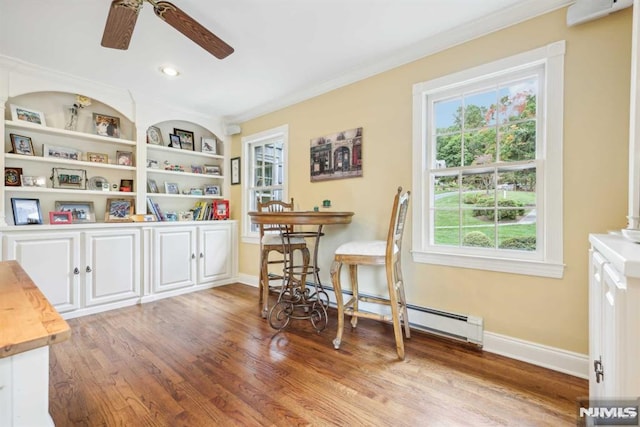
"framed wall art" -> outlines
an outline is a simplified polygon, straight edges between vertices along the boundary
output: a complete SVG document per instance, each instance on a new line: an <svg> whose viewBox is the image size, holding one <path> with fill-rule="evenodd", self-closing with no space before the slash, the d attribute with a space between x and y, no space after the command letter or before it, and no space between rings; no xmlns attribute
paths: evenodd
<svg viewBox="0 0 640 427"><path fill-rule="evenodd" d="M178 184L176 183L165 182L164 184L165 188L165 193L168 194L179 194L179 191Z"/></svg>
<svg viewBox="0 0 640 427"><path fill-rule="evenodd" d="M181 149L181 143L180 138L178 135L174 134L170 134L169 137L170 141L169 143L169 147Z"/></svg>
<svg viewBox="0 0 640 427"><path fill-rule="evenodd" d="M51 211L53 212L49 212L49 223L52 225L73 224L71 212Z"/></svg>
<svg viewBox="0 0 640 427"><path fill-rule="evenodd" d="M110 116L98 113L93 113L93 119L95 132L97 135L118 138L120 137L120 119L117 117Z"/></svg>
<svg viewBox="0 0 640 427"><path fill-rule="evenodd" d="M195 150L194 145L194 132L175 128L173 133L179 137L181 148L184 149L193 151Z"/></svg>
<svg viewBox="0 0 640 427"><path fill-rule="evenodd" d="M240 157L236 157L231 159L230 163L231 177L231 185L233 185L240 184L241 180L240 175L241 170L240 161Z"/></svg>
<svg viewBox="0 0 640 427"><path fill-rule="evenodd" d="M217 141L215 137L213 138L208 138L202 137L201 140L201 152L211 154L217 154Z"/></svg>
<svg viewBox="0 0 640 427"><path fill-rule="evenodd" d="M108 156L107 154L91 152L87 152L87 161L91 162L108 164Z"/></svg>
<svg viewBox="0 0 640 427"><path fill-rule="evenodd" d="M11 198L11 201L15 225L23 225L42 224L42 216L40 208L40 203L39 199L15 198Z"/></svg>
<svg viewBox="0 0 640 427"><path fill-rule="evenodd" d="M13 134L10 134L10 137L13 153L18 154L25 155L34 156L35 152L34 151L32 140L30 137Z"/></svg>
<svg viewBox="0 0 640 427"><path fill-rule="evenodd" d="M230 214L229 209L229 200L214 200L213 204L214 218L216 220L224 220L228 219Z"/></svg>
<svg viewBox="0 0 640 427"><path fill-rule="evenodd" d="M147 130L147 142L148 144L157 145L163 145L163 141L161 132L159 128L155 126L150 126Z"/></svg>
<svg viewBox="0 0 640 427"><path fill-rule="evenodd" d="M76 149L64 147L52 146L48 144L43 144L43 157L53 157L71 160L82 160L82 152Z"/></svg>
<svg viewBox="0 0 640 427"><path fill-rule="evenodd" d="M43 113L29 108L17 106L12 104L10 107L12 116L12 120L17 121L22 121L30 123L39 125L46 126L45 117Z"/></svg>
<svg viewBox="0 0 640 427"><path fill-rule="evenodd" d="M357 177L362 177L363 173L362 156L363 128L359 127L312 139L310 145L310 166L311 182Z"/></svg>
<svg viewBox="0 0 640 427"><path fill-rule="evenodd" d="M134 211L134 199L108 199L106 205L105 222L131 222Z"/></svg>
<svg viewBox="0 0 640 427"><path fill-rule="evenodd" d="M87 179L85 170L60 168L52 168L52 183L53 188L62 188L84 190L86 189Z"/></svg>
<svg viewBox="0 0 640 427"><path fill-rule="evenodd" d="M221 175L221 169L219 166L215 165L204 165L204 174L213 175L217 175L217 176Z"/></svg>
<svg viewBox="0 0 640 427"><path fill-rule="evenodd" d="M204 194L207 195L218 196L221 194L220 187L219 185L206 185L204 188Z"/></svg>
<svg viewBox="0 0 640 427"><path fill-rule="evenodd" d="M116 164L122 166L133 166L133 153L128 151L117 151L116 154Z"/></svg>
<svg viewBox="0 0 640 427"><path fill-rule="evenodd" d="M44 176L27 176L23 175L22 174L21 179L22 186L27 187L46 187L46 177Z"/></svg>

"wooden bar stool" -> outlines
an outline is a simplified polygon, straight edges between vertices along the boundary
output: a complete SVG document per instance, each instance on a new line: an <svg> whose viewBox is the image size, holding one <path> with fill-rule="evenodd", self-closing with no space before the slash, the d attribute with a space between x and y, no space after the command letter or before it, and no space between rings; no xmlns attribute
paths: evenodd
<svg viewBox="0 0 640 427"><path fill-rule="evenodd" d="M352 315L351 322L353 328L357 327L357 319L361 317L392 322L394 330L397 354L400 359L404 359L404 344L402 334L402 325L404 325L406 338L410 338L410 334L404 286L401 268L401 246L405 223L410 197L410 192L403 193L400 186L394 199L390 223L386 241L382 240L366 241L354 241L343 244L336 249L333 263L331 269L331 276L337 302L338 314L337 335L333 342L335 349L339 348L341 343L344 325L344 314ZM385 266L389 299L378 297L368 297L359 295L358 290L357 270L359 265ZM345 305L343 298L340 274L343 264L348 265L353 296ZM358 302L374 303L391 307L391 315L380 314L359 310Z"/></svg>
<svg viewBox="0 0 640 427"><path fill-rule="evenodd" d="M297 250L301 251L303 265L309 265L310 259L310 253L307 247L306 240L301 237L293 237L283 238L282 233L293 233L293 225L263 224L259 224L260 242L260 250L259 303L261 307L261 313L262 317L266 318L269 310L268 299L270 290L279 291L285 284L285 276L281 270L277 273L269 273L269 265L276 264L282 264L284 270L285 264L288 260L285 254L293 254L293 251ZM287 203L282 201L273 200L262 203L258 200L257 205L257 211L266 212L275 212L292 211L294 204L293 198L291 198L291 202ZM269 254L274 251L282 255L282 257L275 259L269 259ZM271 281L280 281L280 285L271 285Z"/></svg>

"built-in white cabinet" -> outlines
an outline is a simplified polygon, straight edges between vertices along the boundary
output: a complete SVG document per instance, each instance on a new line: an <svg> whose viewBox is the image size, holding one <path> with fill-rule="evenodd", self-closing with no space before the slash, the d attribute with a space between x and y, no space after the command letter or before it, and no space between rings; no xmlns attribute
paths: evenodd
<svg viewBox="0 0 640 427"><path fill-rule="evenodd" d="M163 227L156 227L153 234L153 281L152 288L154 293L172 291L198 286L209 286L217 281L232 278L234 269L235 227L230 226L231 222L221 221L217 223L202 225Z"/></svg>
<svg viewBox="0 0 640 427"><path fill-rule="evenodd" d="M591 399L628 397L640 395L640 338L640 272L640 245L615 234L594 235L590 236L591 248L590 252L589 309L590 368L589 383Z"/></svg>
<svg viewBox="0 0 640 427"><path fill-rule="evenodd" d="M106 304L139 298L141 286L140 273L140 231L135 228L116 228L97 231L49 231L40 233L4 232L4 260L17 260L47 298L59 312L64 313Z"/></svg>

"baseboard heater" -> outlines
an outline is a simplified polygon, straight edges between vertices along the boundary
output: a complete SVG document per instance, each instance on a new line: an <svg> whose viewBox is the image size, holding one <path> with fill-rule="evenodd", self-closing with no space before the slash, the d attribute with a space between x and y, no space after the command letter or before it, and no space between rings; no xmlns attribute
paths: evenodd
<svg viewBox="0 0 640 427"><path fill-rule="evenodd" d="M481 347L483 344L483 319L479 317L454 313L409 304L407 305L411 328L463 341L477 345ZM386 307L375 304L360 302L359 306L363 310L381 314ZM328 286L323 285L324 290L329 294L331 306L335 307L335 294L333 288ZM343 291L345 301L353 295L350 291Z"/></svg>

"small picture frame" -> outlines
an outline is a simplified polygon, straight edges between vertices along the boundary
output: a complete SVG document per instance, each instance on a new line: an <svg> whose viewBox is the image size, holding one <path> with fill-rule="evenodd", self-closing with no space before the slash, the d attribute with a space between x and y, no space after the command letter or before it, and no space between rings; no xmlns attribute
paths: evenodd
<svg viewBox="0 0 640 427"><path fill-rule="evenodd" d="M86 189L87 179L85 170L76 169L54 168L52 170L52 188L62 188L84 190Z"/></svg>
<svg viewBox="0 0 640 427"><path fill-rule="evenodd" d="M91 162L108 164L108 155L103 153L87 152L86 154L88 163L89 162Z"/></svg>
<svg viewBox="0 0 640 427"><path fill-rule="evenodd" d="M194 132L180 129L174 128L173 133L179 137L180 141L180 145L182 149L193 151L195 150L194 137Z"/></svg>
<svg viewBox="0 0 640 427"><path fill-rule="evenodd" d="M147 186L149 193L159 193L159 190L156 181L153 179L149 178L147 181Z"/></svg>
<svg viewBox="0 0 640 427"><path fill-rule="evenodd" d="M133 190L133 180L131 179L121 179L120 184L120 188L118 189L122 192L132 192Z"/></svg>
<svg viewBox="0 0 640 427"><path fill-rule="evenodd" d="M96 134L102 136L117 138L120 138L120 119L117 117L110 116L103 114L97 113L93 113L93 117L94 129Z"/></svg>
<svg viewBox="0 0 640 427"><path fill-rule="evenodd" d="M217 154L217 140L214 136L213 138L202 137L201 140L201 152L211 154Z"/></svg>
<svg viewBox="0 0 640 427"><path fill-rule="evenodd" d="M169 134L169 140L170 138L169 147L181 149L182 148L181 145L180 137L178 135L174 134Z"/></svg>
<svg viewBox="0 0 640 427"><path fill-rule="evenodd" d="M178 184L176 183L165 182L164 184L165 188L165 193L168 194L180 194Z"/></svg>
<svg viewBox="0 0 640 427"><path fill-rule="evenodd" d="M38 125L46 126L45 117L43 113L32 109L11 104L10 107L13 121L22 121Z"/></svg>
<svg viewBox="0 0 640 427"><path fill-rule="evenodd" d="M150 126L147 130L147 144L158 145L163 145L163 141L161 132L159 128L155 126Z"/></svg>
<svg viewBox="0 0 640 427"><path fill-rule="evenodd" d="M12 209L14 218L14 225L27 225L42 224L42 216L40 208L40 203L39 199L15 198L11 198Z"/></svg>
<svg viewBox="0 0 640 427"><path fill-rule="evenodd" d="M204 190L204 194L207 195L215 196L219 196L221 195L220 186L218 185L205 185Z"/></svg>
<svg viewBox="0 0 640 427"><path fill-rule="evenodd" d="M133 153L128 151L117 151L116 154L116 164L120 166L133 166Z"/></svg>
<svg viewBox="0 0 640 427"><path fill-rule="evenodd" d="M21 180L23 188L24 187L46 187L46 177L44 176L26 176L22 175Z"/></svg>
<svg viewBox="0 0 640 427"><path fill-rule="evenodd" d="M221 171L220 166L214 165L204 165L204 174L221 176Z"/></svg>
<svg viewBox="0 0 640 427"><path fill-rule="evenodd" d="M14 167L5 167L5 186L10 187L17 187L22 185L22 168Z"/></svg>
<svg viewBox="0 0 640 427"><path fill-rule="evenodd" d="M199 165L191 165L191 172L197 174L203 174L203 166Z"/></svg>
<svg viewBox="0 0 640 427"><path fill-rule="evenodd" d="M68 211L64 212L56 211L50 211L49 214L49 224L54 225L71 224L73 223L72 216L71 212Z"/></svg>
<svg viewBox="0 0 640 427"><path fill-rule="evenodd" d="M189 194L192 195L196 195L200 196L203 195L203 189L199 188L191 188Z"/></svg>
<svg viewBox="0 0 640 427"><path fill-rule="evenodd" d="M13 134L10 134L10 137L13 153L17 154L33 156L35 155L32 140L30 137Z"/></svg>
<svg viewBox="0 0 640 427"><path fill-rule="evenodd" d="M241 170L240 157L235 157L231 159L230 164L231 176L230 181L231 179L231 185L233 185L240 184L241 180L240 175L241 177Z"/></svg>
<svg viewBox="0 0 640 427"><path fill-rule="evenodd" d="M82 160L82 151L71 148L54 146L43 144L43 157L52 157L71 160Z"/></svg>
<svg viewBox="0 0 640 427"><path fill-rule="evenodd" d="M179 212L178 215L178 221L192 221L193 219L193 212L191 211L187 211L189 212Z"/></svg>
<svg viewBox="0 0 640 427"><path fill-rule="evenodd" d="M55 212L68 212L71 216L72 223L76 224L89 223L96 223L94 205L93 201L55 201Z"/></svg>
<svg viewBox="0 0 640 427"><path fill-rule="evenodd" d="M133 222L132 217L134 213L134 199L107 199L105 217L105 222Z"/></svg>
<svg viewBox="0 0 640 427"><path fill-rule="evenodd" d="M214 200L213 202L214 220L225 220L229 218L229 200Z"/></svg>

